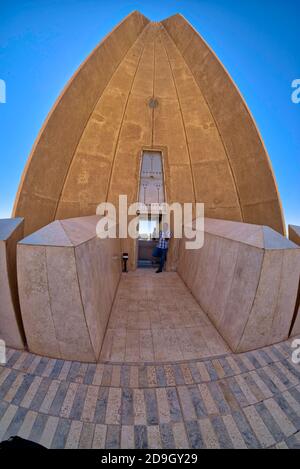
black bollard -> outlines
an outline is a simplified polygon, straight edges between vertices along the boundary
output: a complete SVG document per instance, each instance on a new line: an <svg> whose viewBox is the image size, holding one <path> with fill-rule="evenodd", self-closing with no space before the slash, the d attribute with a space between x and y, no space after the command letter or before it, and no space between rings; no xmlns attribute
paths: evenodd
<svg viewBox="0 0 300 469"><path fill-rule="evenodd" d="M129 272L127 270L127 262L129 257L128 253L123 253L122 257L123 263L123 272L125 273Z"/></svg>

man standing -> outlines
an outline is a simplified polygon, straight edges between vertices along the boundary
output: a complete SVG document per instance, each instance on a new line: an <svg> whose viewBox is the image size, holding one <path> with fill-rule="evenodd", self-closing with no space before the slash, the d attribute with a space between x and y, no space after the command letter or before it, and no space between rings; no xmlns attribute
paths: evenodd
<svg viewBox="0 0 300 469"><path fill-rule="evenodd" d="M160 273L164 270L163 269L166 259L169 245L169 241L172 236L172 234L168 229L169 227L167 223L164 223L162 232L161 230L159 234L159 239L157 247L159 250L161 255L160 256L160 264L159 268L156 272L156 273Z"/></svg>

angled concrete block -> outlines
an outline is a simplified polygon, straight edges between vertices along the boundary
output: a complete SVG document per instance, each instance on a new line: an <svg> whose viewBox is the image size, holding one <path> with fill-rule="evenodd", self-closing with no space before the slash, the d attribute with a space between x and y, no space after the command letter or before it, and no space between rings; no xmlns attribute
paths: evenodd
<svg viewBox="0 0 300 469"><path fill-rule="evenodd" d="M291 337L295 337L300 335L300 290L299 292L297 306L295 310L295 316L293 326L291 332Z"/></svg>
<svg viewBox="0 0 300 469"><path fill-rule="evenodd" d="M291 333L292 337L300 335L300 279L299 277L299 281L298 296L297 303L295 308L295 312L293 325ZM300 226L290 225L289 226L289 239L296 244L300 246Z"/></svg>
<svg viewBox="0 0 300 469"><path fill-rule="evenodd" d="M294 334L300 333L300 319L295 313L298 292L300 269L300 248L269 227L219 220L205 219L205 246L199 251L186 251L185 240L181 241L178 268L179 273L203 309L234 352L244 352L276 343L287 339L294 321Z"/></svg>
<svg viewBox="0 0 300 469"><path fill-rule="evenodd" d="M24 222L22 218L15 218L13 219L4 219L0 220L0 339L4 340L7 346L20 349L24 349L24 334L20 311L17 283L16 260L16 247L17 243L23 236Z"/></svg>
<svg viewBox="0 0 300 469"><path fill-rule="evenodd" d="M18 277L21 309L29 350L35 353L52 357L87 362L94 362L98 360L110 312L121 273L120 248L119 240L108 239L102 240L96 236L96 225L101 217L91 216L81 218L56 221L21 241L18 246Z"/></svg>
<svg viewBox="0 0 300 469"><path fill-rule="evenodd" d="M289 239L296 244L300 246L300 227L298 226L293 225L289 225Z"/></svg>

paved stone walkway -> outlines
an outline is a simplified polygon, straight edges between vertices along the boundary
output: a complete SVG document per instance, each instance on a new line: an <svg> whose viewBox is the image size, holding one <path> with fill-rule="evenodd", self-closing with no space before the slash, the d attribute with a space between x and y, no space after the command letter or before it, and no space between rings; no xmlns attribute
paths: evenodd
<svg viewBox="0 0 300 469"><path fill-rule="evenodd" d="M211 357L228 353L230 349L202 310L177 273L168 272L158 276L154 270L140 269L122 276L114 303L101 353L101 361L135 362L140 363L158 361L176 361L200 358Z"/></svg>
<svg viewBox="0 0 300 469"><path fill-rule="evenodd" d="M7 365L0 367L0 441L17 434L53 448L258 448L300 448L300 366L292 363L290 341L263 350L237 355L228 354L216 358L168 363L124 364L113 363L87 364L50 359L33 355L29 353L9 350Z"/></svg>

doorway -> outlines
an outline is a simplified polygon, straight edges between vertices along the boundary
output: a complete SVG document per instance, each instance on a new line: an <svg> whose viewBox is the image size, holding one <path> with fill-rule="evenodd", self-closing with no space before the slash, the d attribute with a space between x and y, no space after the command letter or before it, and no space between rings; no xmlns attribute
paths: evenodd
<svg viewBox="0 0 300 469"><path fill-rule="evenodd" d="M163 167L162 154L160 151L143 151L141 164L139 192L139 202L148 209L140 212L138 246L138 267L146 268L155 266L158 260L153 257L153 251L156 246L159 235L162 211L165 200L165 193Z"/></svg>

